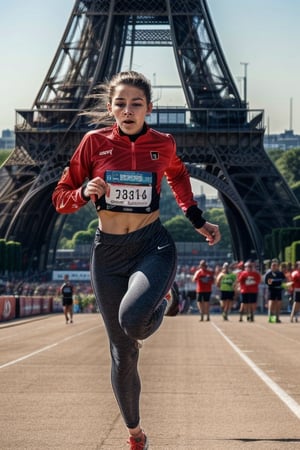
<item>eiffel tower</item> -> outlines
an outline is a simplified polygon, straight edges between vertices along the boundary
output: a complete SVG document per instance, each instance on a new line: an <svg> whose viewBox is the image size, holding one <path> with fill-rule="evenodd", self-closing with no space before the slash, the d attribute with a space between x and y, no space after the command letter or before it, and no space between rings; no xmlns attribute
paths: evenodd
<svg viewBox="0 0 300 450"><path fill-rule="evenodd" d="M219 191L231 231L234 258L244 260L251 256L261 260L264 254L264 238L273 228L291 226L293 217L299 210L299 204L284 180L269 159L263 148L263 111L250 111L239 94L227 64L213 24L206 0L76 0L64 33L44 81L30 109L17 111L16 132L16 147L0 172L0 236L21 242L27 267L44 270L53 263L57 244L65 218L55 212L51 202L51 194L63 168L83 135L90 128L84 116L78 115L88 104L87 97L95 86L123 69L126 54L129 62L126 69L131 68L134 52L140 47L147 48L170 47L173 52L185 104L177 107L156 106L148 121L154 128L172 133L176 140L179 154L185 163L192 177L207 183Z"/></svg>

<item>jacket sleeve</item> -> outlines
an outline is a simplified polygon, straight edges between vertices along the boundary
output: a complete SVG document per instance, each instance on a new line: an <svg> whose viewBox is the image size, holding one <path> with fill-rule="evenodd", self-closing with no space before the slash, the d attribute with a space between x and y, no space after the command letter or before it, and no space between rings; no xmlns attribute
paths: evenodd
<svg viewBox="0 0 300 450"><path fill-rule="evenodd" d="M52 195L52 202L57 212L62 214L73 213L86 204L90 200L82 194L85 181L89 178L90 174L89 168L92 143L92 137L87 133L83 138L72 157L68 166L64 170L60 179Z"/></svg>
<svg viewBox="0 0 300 450"><path fill-rule="evenodd" d="M179 206L185 214L190 206L197 206L197 201L195 201L190 181L190 177L188 172L184 164L181 160L176 153L176 145L173 137L171 136L173 143L173 150L170 165L165 172L168 183L170 187L174 194L176 200Z"/></svg>

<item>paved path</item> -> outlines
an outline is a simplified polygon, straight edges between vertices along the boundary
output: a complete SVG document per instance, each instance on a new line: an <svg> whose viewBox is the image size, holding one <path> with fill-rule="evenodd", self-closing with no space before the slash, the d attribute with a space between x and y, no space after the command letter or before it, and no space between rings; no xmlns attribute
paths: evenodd
<svg viewBox="0 0 300 450"><path fill-rule="evenodd" d="M282 324L267 324L265 315L257 318L255 323L239 323L237 316L232 316L230 322L223 322L220 316L212 316L211 322L200 322L197 315L165 317L163 325L157 333L146 341L140 355L140 370L142 377L142 422L149 436L152 450L258 450L295 449L300 447L300 323L291 324L285 316ZM0 449L45 450L111 450L126 449L126 432L112 394L110 384L108 347L101 317L97 314L75 315L75 324L65 325L62 315L47 316L40 320L19 322L17 326L0 326L0 380L1 386Z"/></svg>

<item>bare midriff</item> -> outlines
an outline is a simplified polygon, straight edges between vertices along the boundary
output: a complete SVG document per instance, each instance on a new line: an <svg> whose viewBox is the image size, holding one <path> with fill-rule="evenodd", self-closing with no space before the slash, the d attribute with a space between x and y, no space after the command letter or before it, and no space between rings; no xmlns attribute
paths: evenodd
<svg viewBox="0 0 300 450"><path fill-rule="evenodd" d="M146 226L154 222L159 216L159 210L153 212L149 214L140 214L119 212L114 212L103 210L98 213L99 221L99 226L100 230L106 233L119 235L126 234L133 232Z"/></svg>

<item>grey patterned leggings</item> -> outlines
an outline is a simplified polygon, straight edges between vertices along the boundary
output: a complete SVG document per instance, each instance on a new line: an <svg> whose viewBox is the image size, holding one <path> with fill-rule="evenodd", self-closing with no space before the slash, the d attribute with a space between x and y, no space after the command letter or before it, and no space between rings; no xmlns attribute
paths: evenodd
<svg viewBox="0 0 300 450"><path fill-rule="evenodd" d="M110 349L112 361L111 375L112 387L126 425L130 428L135 428L139 423L140 418L139 407L139 401L141 386L137 367L139 351L136 341L147 338L158 329L162 321L167 303L164 299L174 280L177 266L177 261L175 244L169 234L158 219L148 226L134 232L123 235L112 235L97 230L91 258L91 274L93 287L98 305L104 321L110 342Z"/></svg>

